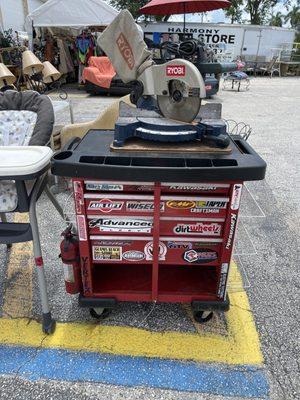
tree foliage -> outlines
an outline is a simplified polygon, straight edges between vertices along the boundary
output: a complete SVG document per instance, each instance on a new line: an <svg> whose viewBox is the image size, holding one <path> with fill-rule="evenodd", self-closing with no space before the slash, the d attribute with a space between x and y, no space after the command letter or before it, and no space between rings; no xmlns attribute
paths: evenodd
<svg viewBox="0 0 300 400"><path fill-rule="evenodd" d="M135 1L129 0L110 0L110 4L114 7L119 10L128 9L135 19L142 15L138 12L141 7L148 3L149 3L150 0L133 0Z"/></svg>
<svg viewBox="0 0 300 400"><path fill-rule="evenodd" d="M241 23L242 15L243 11L242 10L243 0L231 0L231 6L225 10L225 13L226 17L230 18L232 24L233 23Z"/></svg>
<svg viewBox="0 0 300 400"><path fill-rule="evenodd" d="M284 15L280 12L275 13L277 14L271 16L269 25L271 26L275 26L282 27Z"/></svg>
<svg viewBox="0 0 300 400"><path fill-rule="evenodd" d="M300 6L293 6L291 10L289 11L285 17L285 22L290 22L291 27L300 31Z"/></svg>

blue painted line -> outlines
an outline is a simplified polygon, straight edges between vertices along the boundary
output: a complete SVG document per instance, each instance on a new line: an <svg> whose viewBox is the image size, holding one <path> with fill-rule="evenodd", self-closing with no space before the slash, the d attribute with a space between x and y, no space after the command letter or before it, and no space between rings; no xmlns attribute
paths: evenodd
<svg viewBox="0 0 300 400"><path fill-rule="evenodd" d="M249 366L241 367L227 367L206 366L192 362L187 362L159 359L151 359L140 357L117 356L97 353L89 353L52 349L42 349L19 347L0 346L0 374L18 374L29 380L34 381L42 379L72 381L84 381L126 386L144 386L184 391L206 393L227 396L235 396L255 398L268 398L269 387L264 373L261 369Z"/></svg>

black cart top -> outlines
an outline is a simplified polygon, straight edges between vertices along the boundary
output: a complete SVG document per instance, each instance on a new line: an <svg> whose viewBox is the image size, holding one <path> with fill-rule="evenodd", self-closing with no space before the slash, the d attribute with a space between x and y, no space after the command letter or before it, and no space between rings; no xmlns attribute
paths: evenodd
<svg viewBox="0 0 300 400"><path fill-rule="evenodd" d="M261 180L265 178L266 162L254 151L250 145L239 136L232 136L230 145L233 151L229 154L203 153L141 152L128 151L112 152L110 148L115 132L106 130L90 130L82 140L74 140L68 149L55 154L52 158L51 162L53 174L58 176L112 180L145 181L191 182L216 181L240 181Z"/></svg>

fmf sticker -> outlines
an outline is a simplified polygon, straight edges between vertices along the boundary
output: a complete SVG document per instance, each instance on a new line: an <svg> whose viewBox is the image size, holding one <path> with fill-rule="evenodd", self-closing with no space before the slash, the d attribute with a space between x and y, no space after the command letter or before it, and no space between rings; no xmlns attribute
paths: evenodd
<svg viewBox="0 0 300 400"><path fill-rule="evenodd" d="M116 41L116 43L119 49L121 54L127 65L130 70L132 70L134 67L135 61L132 49L126 38L122 32L121 32Z"/></svg>
<svg viewBox="0 0 300 400"><path fill-rule="evenodd" d="M199 250L192 250L186 251L183 255L183 259L188 262L191 263L206 263L214 261L218 259L218 254L216 251L208 249L201 249Z"/></svg>
<svg viewBox="0 0 300 400"><path fill-rule="evenodd" d="M87 235L86 226L85 216L81 215L78 215L77 218L77 222L78 232L79 240L84 241L88 240L87 239Z"/></svg>
<svg viewBox="0 0 300 400"><path fill-rule="evenodd" d="M115 184L99 183L86 183L86 189L89 190L93 190L112 191L123 191L123 185L119 184Z"/></svg>
<svg viewBox="0 0 300 400"><path fill-rule="evenodd" d="M153 260L153 242L149 242L145 245L144 252L146 256L146 260ZM160 242L159 243L159 261L164 261L166 257L167 249L166 245L164 243Z"/></svg>
<svg viewBox="0 0 300 400"><path fill-rule="evenodd" d="M190 209L196 206L196 202L194 201L185 201L169 200L171 201L167 201L166 206L173 209Z"/></svg>
<svg viewBox="0 0 300 400"><path fill-rule="evenodd" d="M174 233L177 234L200 234L210 236L216 236L220 235L221 231L222 225L217 223L205 223L199 222L195 224L177 224L174 229Z"/></svg>
<svg viewBox="0 0 300 400"><path fill-rule="evenodd" d="M233 188L231 203L231 209L234 210L238 210L239 208L240 200L242 192L242 184L235 184Z"/></svg>
<svg viewBox="0 0 300 400"><path fill-rule="evenodd" d="M127 252L123 253L123 259L125 259L127 261L140 261L145 259L145 255L144 253L140 251L131 250L129 251L125 251Z"/></svg>
<svg viewBox="0 0 300 400"><path fill-rule="evenodd" d="M122 249L121 247L103 246L93 246L92 250L93 252L93 260L98 261L120 261L122 258Z"/></svg>
<svg viewBox="0 0 300 400"><path fill-rule="evenodd" d="M150 201L132 201L126 203L126 210L129 212L133 211L142 212L153 212L154 210L154 203ZM163 211L164 211L164 203L161 203L160 206L160 210Z"/></svg>
<svg viewBox="0 0 300 400"><path fill-rule="evenodd" d="M104 213L109 213L113 211L114 210L121 210L123 206L124 202L121 202L113 201L109 199L102 199L98 201L92 201L89 203L88 210L94 210L96 209Z"/></svg>
<svg viewBox="0 0 300 400"><path fill-rule="evenodd" d="M226 249L229 250L232 246L233 239L235 230L235 228L237 220L237 215L233 213L231 213L230 229L226 245Z"/></svg>
<svg viewBox="0 0 300 400"><path fill-rule="evenodd" d="M149 220L135 219L117 218L119 219L100 218L90 220L89 225L90 228L98 227L100 232L136 232L151 233L153 223Z"/></svg>
<svg viewBox="0 0 300 400"><path fill-rule="evenodd" d="M166 75L169 76L185 76L185 65L167 65L166 68Z"/></svg>

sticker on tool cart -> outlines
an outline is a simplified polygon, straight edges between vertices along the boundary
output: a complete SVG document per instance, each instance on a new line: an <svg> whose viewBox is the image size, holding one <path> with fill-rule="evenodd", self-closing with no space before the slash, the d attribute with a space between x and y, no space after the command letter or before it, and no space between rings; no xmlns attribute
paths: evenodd
<svg viewBox="0 0 300 400"><path fill-rule="evenodd" d="M219 285L218 292L218 296L222 298L224 298L226 288L226 284L229 267L229 264L227 263L223 263L221 266L221 271Z"/></svg>
<svg viewBox="0 0 300 400"><path fill-rule="evenodd" d="M170 249L192 249L193 245L191 242L169 241L171 242L167 242L167 247Z"/></svg>
<svg viewBox="0 0 300 400"><path fill-rule="evenodd" d="M116 240L102 240L100 241L95 241L94 244L97 245L114 246L130 246L132 243L132 241Z"/></svg>
<svg viewBox="0 0 300 400"><path fill-rule="evenodd" d="M209 249L203 248L205 249L191 250L184 252L183 257L184 260L190 263L208 263L214 261L218 259L218 254L216 251Z"/></svg>
<svg viewBox="0 0 300 400"><path fill-rule="evenodd" d="M214 191L218 189L224 189L229 187L229 184L215 184L217 185L211 184L207 184L203 183L199 184L179 184L181 183L176 184L172 184L162 183L162 188L164 189L165 188L170 190L179 191L189 191L193 192L198 191Z"/></svg>
<svg viewBox="0 0 300 400"><path fill-rule="evenodd" d="M77 220L78 236L80 241L86 241L87 239L87 233L85 217L84 215L79 215L77 216Z"/></svg>
<svg viewBox="0 0 300 400"><path fill-rule="evenodd" d="M212 236L218 236L222 233L221 232L222 225L218 223L210 223L199 222L195 223L188 223L190 224L181 223L176 225L173 230L175 234L195 235Z"/></svg>
<svg viewBox="0 0 300 400"><path fill-rule="evenodd" d="M228 250L232 247L235 230L237 221L237 214L231 213L230 219L231 217L230 224L230 228L226 244L226 250Z"/></svg>
<svg viewBox="0 0 300 400"><path fill-rule="evenodd" d="M123 191L123 185L121 184L106 183L90 182L86 182L86 189L89 190L109 191Z"/></svg>
<svg viewBox="0 0 300 400"><path fill-rule="evenodd" d="M98 210L104 213L110 213L113 211L121 210L124 204L124 202L113 201L107 198L105 198L98 201L91 201L88 206L88 210Z"/></svg>
<svg viewBox="0 0 300 400"><path fill-rule="evenodd" d="M172 64L174 65L167 65L166 68L166 76L185 76L185 65L178 65Z"/></svg>
<svg viewBox="0 0 300 400"><path fill-rule="evenodd" d="M98 228L100 232L124 232L128 233L132 232L133 233L137 232L146 233L151 233L152 225L153 225L152 220L140 219L116 218L118 219L108 218L97 218L89 220L89 228Z"/></svg>
<svg viewBox="0 0 300 400"><path fill-rule="evenodd" d="M145 254L143 252L134 250L130 250L132 251L127 251L124 253L123 254L123 259L125 259L127 261L141 261L145 259Z"/></svg>
<svg viewBox="0 0 300 400"><path fill-rule="evenodd" d="M181 210L189 209L198 210L196 209L210 208L214 208L225 209L226 207L227 202L226 201L214 200L202 200L198 201L188 200L171 200L166 202L166 204L168 208Z"/></svg>
<svg viewBox="0 0 300 400"><path fill-rule="evenodd" d="M73 183L74 195L76 212L77 214L81 214L83 210L84 202L84 198L82 186L80 181L74 181Z"/></svg>
<svg viewBox="0 0 300 400"><path fill-rule="evenodd" d="M93 256L93 260L98 261L120 261L122 258L122 247L116 246L93 246L92 248Z"/></svg>
<svg viewBox="0 0 300 400"><path fill-rule="evenodd" d="M146 260L153 260L153 242L149 242L145 245L144 252L146 256ZM166 259L167 249L166 245L162 242L160 240L159 245L159 261L163 261Z"/></svg>
<svg viewBox="0 0 300 400"><path fill-rule="evenodd" d="M231 209L234 210L238 210L239 208L240 200L242 192L242 184L235 184L233 188L231 203Z"/></svg>
<svg viewBox="0 0 300 400"><path fill-rule="evenodd" d="M130 201L126 202L126 211L129 212L153 212L154 210L154 202L148 201ZM164 203L160 203L160 210L163 211L164 211Z"/></svg>

